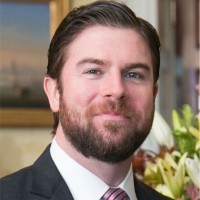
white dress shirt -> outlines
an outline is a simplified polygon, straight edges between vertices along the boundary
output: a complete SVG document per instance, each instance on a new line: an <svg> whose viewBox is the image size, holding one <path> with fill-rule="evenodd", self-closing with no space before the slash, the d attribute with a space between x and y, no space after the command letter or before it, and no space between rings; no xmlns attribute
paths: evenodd
<svg viewBox="0 0 200 200"><path fill-rule="evenodd" d="M61 175L65 181L69 188L71 192L74 199L75 200L99 200L103 195L109 188L109 186L98 177L82 166L66 154L58 144L54 138L51 145L50 152L51 156ZM130 198L130 200L137 200L135 192L134 185L132 166L131 166L129 171L126 177L125 178L118 187L122 189L127 193Z"/></svg>

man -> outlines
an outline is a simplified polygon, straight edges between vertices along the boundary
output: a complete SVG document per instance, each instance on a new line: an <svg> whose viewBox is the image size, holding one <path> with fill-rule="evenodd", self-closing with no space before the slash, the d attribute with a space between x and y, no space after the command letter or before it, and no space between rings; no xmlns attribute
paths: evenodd
<svg viewBox="0 0 200 200"><path fill-rule="evenodd" d="M33 165L1 180L0 191L2 200L16 200L20 199L29 200L41 200L45 199L58 200L91 200L110 199L151 200L168 199L137 180L133 175L131 163L133 153L141 144L147 136L151 128L154 112L154 105L158 87L157 82L159 75L159 65L160 61L159 52L160 43L155 29L147 22L139 18L127 7L123 4L111 1L98 1L74 10L64 19L58 28L51 42L48 55L48 61L47 74L44 79L44 88L55 118L54 131L55 136L51 144Z"/></svg>

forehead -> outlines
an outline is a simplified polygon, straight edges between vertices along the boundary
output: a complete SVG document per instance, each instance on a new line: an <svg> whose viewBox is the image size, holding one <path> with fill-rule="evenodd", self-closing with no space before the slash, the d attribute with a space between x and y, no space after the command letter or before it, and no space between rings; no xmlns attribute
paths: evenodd
<svg viewBox="0 0 200 200"><path fill-rule="evenodd" d="M149 63L149 61L151 66L152 64L151 51L146 41L140 33L134 29L128 28L121 28L106 26L97 25L88 27L81 32L77 36L71 43L68 49L68 59L72 58L76 58L78 59L85 56L107 59L115 59L119 60L121 58L129 60L133 59L133 60L137 59L141 61L142 60Z"/></svg>

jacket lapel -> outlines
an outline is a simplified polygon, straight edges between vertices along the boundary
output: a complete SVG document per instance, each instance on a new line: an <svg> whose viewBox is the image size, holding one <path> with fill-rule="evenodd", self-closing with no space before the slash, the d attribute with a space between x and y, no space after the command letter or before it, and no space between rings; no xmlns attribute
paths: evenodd
<svg viewBox="0 0 200 200"><path fill-rule="evenodd" d="M69 189L64 180L57 169L50 155L50 144L47 148L37 161L34 163L33 168L33 178L31 192L31 198L29 199L33 200L37 199L38 200L46 198L46 199L55 200L73 200L73 198Z"/></svg>
<svg viewBox="0 0 200 200"><path fill-rule="evenodd" d="M134 178L134 183L136 195L138 199L139 200L144 200L148 197L149 198L146 193L147 191L145 190L147 190L141 182L135 177Z"/></svg>

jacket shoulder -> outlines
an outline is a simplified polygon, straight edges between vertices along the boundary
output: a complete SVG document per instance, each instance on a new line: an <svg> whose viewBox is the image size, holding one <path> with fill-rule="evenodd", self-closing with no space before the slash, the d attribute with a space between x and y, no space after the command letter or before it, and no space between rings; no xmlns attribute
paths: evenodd
<svg viewBox="0 0 200 200"><path fill-rule="evenodd" d="M11 200L16 199L14 200L22 199L26 199L26 195L28 195L28 191L30 190L30 185L32 177L32 166L31 166L20 170L14 173L4 177L0 179L0 199L3 200Z"/></svg>

